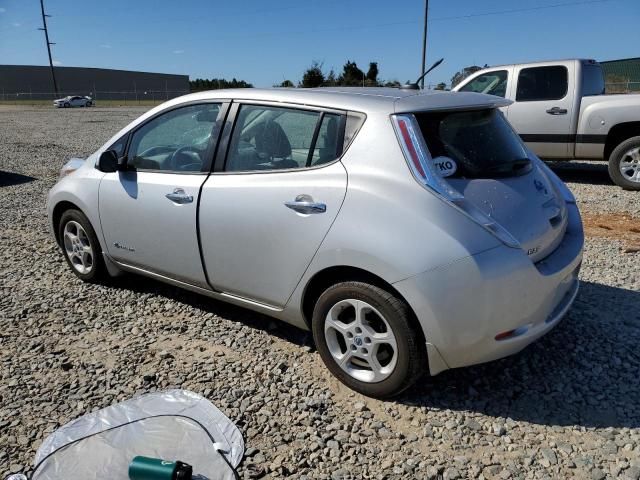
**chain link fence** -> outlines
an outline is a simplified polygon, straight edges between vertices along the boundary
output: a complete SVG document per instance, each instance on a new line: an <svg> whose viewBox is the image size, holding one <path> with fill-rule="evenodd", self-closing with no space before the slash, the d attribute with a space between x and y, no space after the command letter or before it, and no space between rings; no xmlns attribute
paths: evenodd
<svg viewBox="0 0 640 480"><path fill-rule="evenodd" d="M636 93L640 93L640 82L625 81L627 82L609 82L605 84L606 94L619 94Z"/></svg>
<svg viewBox="0 0 640 480"><path fill-rule="evenodd" d="M189 91L148 90L145 91L98 91L92 92L64 91L57 94L50 92L36 92L28 91L13 93L7 93L0 90L0 104L11 105L30 105L34 106L43 105L53 105L53 99L62 98L68 96L88 96L92 98L93 102L96 106L134 106L138 105L143 106L157 105L171 99L190 93Z"/></svg>

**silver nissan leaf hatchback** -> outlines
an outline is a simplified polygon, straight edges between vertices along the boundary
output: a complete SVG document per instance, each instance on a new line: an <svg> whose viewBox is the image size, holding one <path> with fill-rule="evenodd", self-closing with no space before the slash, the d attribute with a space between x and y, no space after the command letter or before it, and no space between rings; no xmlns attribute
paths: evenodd
<svg viewBox="0 0 640 480"><path fill-rule="evenodd" d="M409 387L419 376L497 359L517 352L556 326L576 298L584 234L574 198L565 185L521 142L499 110L509 104L499 97L470 93L437 93L381 89L241 89L196 93L166 102L135 120L84 161L73 160L63 167L60 180L50 191L47 209L52 230L73 273L88 282L125 271L140 274L257 311L312 331L318 351L329 370L350 388L374 397L390 397Z"/></svg>

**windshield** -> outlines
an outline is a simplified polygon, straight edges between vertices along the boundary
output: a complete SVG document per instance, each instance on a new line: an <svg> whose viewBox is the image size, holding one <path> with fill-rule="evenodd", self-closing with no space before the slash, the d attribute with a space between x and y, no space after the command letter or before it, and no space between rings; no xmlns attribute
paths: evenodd
<svg viewBox="0 0 640 480"><path fill-rule="evenodd" d="M457 168L452 176L460 178L490 178L521 175L531 171L531 162L523 143L498 110L494 109L459 112L434 112L416 113L416 117L432 158L447 157L455 161Z"/></svg>

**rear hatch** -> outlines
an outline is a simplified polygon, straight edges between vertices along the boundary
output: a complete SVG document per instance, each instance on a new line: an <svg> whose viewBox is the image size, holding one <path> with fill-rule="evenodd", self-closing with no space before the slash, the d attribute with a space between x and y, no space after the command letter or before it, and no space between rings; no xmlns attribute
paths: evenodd
<svg viewBox="0 0 640 480"><path fill-rule="evenodd" d="M477 208L508 231L520 244L534 262L541 260L552 252L562 240L566 229L568 212L563 198L541 168L531 159L528 151L517 135L497 109L487 108L468 111L432 112L416 112L415 116L431 156L448 183Z"/></svg>

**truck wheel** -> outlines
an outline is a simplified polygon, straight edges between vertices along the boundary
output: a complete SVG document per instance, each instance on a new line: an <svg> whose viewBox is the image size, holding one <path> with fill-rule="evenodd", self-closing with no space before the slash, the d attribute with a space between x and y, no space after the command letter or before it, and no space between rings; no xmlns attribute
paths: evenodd
<svg viewBox="0 0 640 480"><path fill-rule="evenodd" d="M608 168L610 176L614 183L626 190L640 190L640 135L626 140L616 147L610 155Z"/></svg>
<svg viewBox="0 0 640 480"><path fill-rule="evenodd" d="M312 323L312 333L320 356L331 373L349 387L365 395L378 398L387 398L398 394L412 385L423 372L428 371L428 363L422 338L414 325L411 312L407 303L393 294L376 286L361 282L352 281L335 284L321 294L314 308Z"/></svg>

